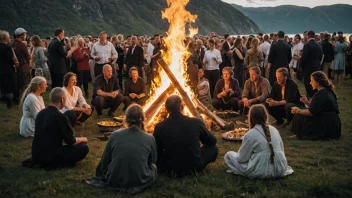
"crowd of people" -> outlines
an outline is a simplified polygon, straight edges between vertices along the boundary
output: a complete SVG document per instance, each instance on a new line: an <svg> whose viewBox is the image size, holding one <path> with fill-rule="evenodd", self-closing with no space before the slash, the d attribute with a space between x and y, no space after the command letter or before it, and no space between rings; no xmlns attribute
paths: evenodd
<svg viewBox="0 0 352 198"><path fill-rule="evenodd" d="M72 167L88 154L87 138L74 136L73 128L90 118L94 111L99 119L103 113L103 109L108 109L108 116L115 117L119 107L122 103L126 127L112 134L107 144L95 176L86 180L88 184L100 187L107 187L130 193L137 193L149 186L157 179L157 173L180 177L203 171L209 163L216 161L218 153L216 138L200 120L183 115L183 103L181 97L174 95L169 97L165 103L166 109L169 114L168 118L156 125L153 136L145 133L144 123L145 117L141 106L145 105L154 84L160 83L160 67L157 62L161 57L162 51L169 50L164 45L163 37L157 34L152 37L133 35L129 36L117 35L110 37L103 31L96 37L78 35L67 39L63 29L55 29L54 38L42 39L36 35L27 40L27 31L18 27L12 40L8 32L0 30L0 80L1 96L9 109L19 103L23 113L20 124L20 134L25 137L33 137L32 158L23 162L24 166L44 168L48 170L59 167ZM316 35L314 31L305 31L302 38L298 33L294 38L290 38L282 31L268 35L232 36L228 35L218 36L214 33L207 36L198 35L186 38L184 42L189 54L187 64L188 84L201 102L220 111L230 110L239 112L248 117L249 130L244 137L241 148L238 152L229 151L224 157L228 172L254 178L269 178L282 177L290 174L294 171L288 166L284 151L284 147L278 130L267 122L270 114L276 121L276 126L288 127L294 134L291 138L303 140L338 139L342 133L337 98L332 80L341 87L346 74L351 78L352 56L352 36L347 40L341 32L331 35L326 32ZM45 107L42 95L49 86L50 90L49 107ZM301 95L296 81L303 81L307 95ZM93 92L90 101L89 86L90 81L93 85Z"/></svg>

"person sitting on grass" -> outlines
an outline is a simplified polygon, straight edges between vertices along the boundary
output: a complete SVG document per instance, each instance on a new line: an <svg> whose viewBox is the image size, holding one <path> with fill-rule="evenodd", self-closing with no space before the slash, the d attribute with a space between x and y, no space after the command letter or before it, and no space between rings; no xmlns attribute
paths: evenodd
<svg viewBox="0 0 352 198"><path fill-rule="evenodd" d="M35 124L36 118L39 112L45 108L45 103L44 105L43 97L40 95L42 94L46 91L47 85L46 79L43 77L37 76L32 79L30 83L22 94L21 105L23 111L23 115L20 122L20 134L25 137L34 137L35 133Z"/></svg>
<svg viewBox="0 0 352 198"><path fill-rule="evenodd" d="M139 193L154 183L157 178L157 169L156 165L157 155L157 149L154 137L148 134L144 130L144 121L145 119L143 109L137 104L132 104L127 108L124 122L125 122L128 128L115 131L110 137L106 146L100 162L96 170L96 176L85 180L87 184L102 188L108 188L131 194Z"/></svg>
<svg viewBox="0 0 352 198"><path fill-rule="evenodd" d="M46 108L38 113L35 123L35 133L32 145L32 158L23 162L23 166L43 168L47 170L66 167L73 167L77 162L82 160L85 158L89 151L87 144L88 140L84 137L80 137L78 138L74 137L73 131L70 122L66 116L62 114L59 110L64 107L66 100L66 96L65 91L61 88L54 88L49 95L50 105ZM63 146L62 141L67 144Z"/></svg>
<svg viewBox="0 0 352 198"><path fill-rule="evenodd" d="M147 98L146 84L144 80L140 77L139 78L138 70L136 67L132 67L129 72L129 74L130 78L127 79L125 84L124 95L123 104L124 102L124 109L125 109L130 105L133 103L136 103L142 106L144 106L146 102Z"/></svg>
<svg viewBox="0 0 352 198"><path fill-rule="evenodd" d="M201 67L198 71L198 77L199 79L197 89L198 89L198 93L197 97L199 100L201 102L206 105L208 104L210 99L211 99L210 92L210 87L209 82L204 76L204 71Z"/></svg>
<svg viewBox="0 0 352 198"><path fill-rule="evenodd" d="M255 66L249 69L250 79L246 80L242 94L242 100L239 101L239 105L240 109L243 113L247 114L250 107L255 104L265 103L265 101L269 94L270 90L270 85L269 81L265 78L261 76L261 71L259 67Z"/></svg>
<svg viewBox="0 0 352 198"><path fill-rule="evenodd" d="M271 116L273 116L276 120L276 124L279 125L285 124L283 118L287 118L287 123L284 125L288 125L291 121L294 115L291 112L291 107L298 106L303 106L303 104L300 100L300 94L297 83L289 77L288 68L279 68L276 72L276 76L277 80L274 84L268 97L265 104Z"/></svg>
<svg viewBox="0 0 352 198"><path fill-rule="evenodd" d="M72 127L76 126L76 124L81 124L86 120L89 118L92 113L93 110L87 103L80 88L76 86L77 80L77 75L71 72L69 72L65 74L64 79L64 83L63 81L64 86L62 89L65 91L66 95L66 101L65 105L63 109L61 109L61 112L68 117L71 123Z"/></svg>
<svg viewBox="0 0 352 198"><path fill-rule="evenodd" d="M317 91L309 102L305 96L301 99L308 107L308 109L301 109L298 107L293 107L291 111L294 116L291 129L295 135L290 138L296 138L301 140L338 139L341 135L341 123L339 115L339 110L338 106L336 93L335 93L333 84L329 80L325 73L318 71L311 74L311 81L310 83L313 89Z"/></svg>
<svg viewBox="0 0 352 198"><path fill-rule="evenodd" d="M232 77L233 75L233 71L231 67L226 67L222 69L223 79L221 79L217 82L214 90L212 104L215 109L220 110L231 110L238 111L238 102L240 99L240 90L238 80L237 80Z"/></svg>
<svg viewBox="0 0 352 198"><path fill-rule="evenodd" d="M250 130L245 135L241 146L238 152L230 151L226 153L224 157L226 165L229 166L227 172L248 177L252 179L256 178L260 179L269 178L274 178L283 177L293 173L292 168L288 166L284 151L284 146L279 132L275 127L268 125L268 115L264 106L260 104L256 104L251 107L249 111L248 121Z"/></svg>
<svg viewBox="0 0 352 198"><path fill-rule="evenodd" d="M208 164L215 161L217 157L218 151L216 144L217 141L214 135L212 135L201 120L194 118L192 118L182 115L183 107L182 99L176 95L172 95L166 100L165 105L169 115L169 117L155 126L154 135L157 144L158 158L157 165L160 173L164 173L171 177L175 176L180 177L198 172L202 172Z"/></svg>
<svg viewBox="0 0 352 198"><path fill-rule="evenodd" d="M118 108L123 101L123 97L120 93L120 89L117 77L116 76L112 74L112 67L108 64L107 64L103 66L103 74L101 74L96 77L93 92L92 104L96 107L97 114L99 118L102 114L102 109L105 109L110 108L108 112L108 116L114 117L116 109Z"/></svg>

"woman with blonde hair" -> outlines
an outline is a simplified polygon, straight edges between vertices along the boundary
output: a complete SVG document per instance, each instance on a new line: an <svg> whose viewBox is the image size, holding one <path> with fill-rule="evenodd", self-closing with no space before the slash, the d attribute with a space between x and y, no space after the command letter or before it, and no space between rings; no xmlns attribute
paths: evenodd
<svg viewBox="0 0 352 198"><path fill-rule="evenodd" d="M285 156L283 142L277 129L272 126L268 125L268 115L264 105L256 104L258 105L253 105L249 111L248 121L250 130L244 136L242 144L238 152L230 151L226 153L224 157L226 165L229 167L228 173L232 173L251 178L272 178L283 177L293 173L292 167L289 167Z"/></svg>
<svg viewBox="0 0 352 198"><path fill-rule="evenodd" d="M34 62L35 76L43 76L47 80L48 86L51 86L51 78L49 69L47 63L47 58L45 55L44 49L45 47L45 43L41 40L39 36L35 35L36 36L32 36L30 40L33 46L32 55L32 61Z"/></svg>
<svg viewBox="0 0 352 198"><path fill-rule="evenodd" d="M45 78L40 76L37 76L32 79L30 83L25 90L22 95L20 107L22 107L23 113L20 123L20 134L25 137L34 137L35 127L35 121L38 113L45 108L45 103L44 105L43 97L40 95L45 92L47 87L47 83Z"/></svg>
<svg viewBox="0 0 352 198"><path fill-rule="evenodd" d="M87 184L102 188L107 188L131 194L135 194L140 192L154 183L157 177L157 170L156 165L157 156L156 143L154 137L144 132L144 124L145 118L143 110L141 106L137 104L132 104L127 108L124 121L126 128L113 132L107 144L100 162L96 170L96 176L85 180Z"/></svg>
<svg viewBox="0 0 352 198"><path fill-rule="evenodd" d="M251 45L251 47L247 52L244 60L244 64L248 66L246 67L249 69L252 67L257 66L261 68L262 68L262 64L264 60L263 52L260 50L259 45L259 39L255 38L251 41L250 47Z"/></svg>

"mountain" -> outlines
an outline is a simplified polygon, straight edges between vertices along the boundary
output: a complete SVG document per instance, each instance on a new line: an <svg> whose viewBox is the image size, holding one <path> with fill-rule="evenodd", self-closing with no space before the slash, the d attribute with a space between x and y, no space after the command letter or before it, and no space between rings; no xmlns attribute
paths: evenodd
<svg viewBox="0 0 352 198"><path fill-rule="evenodd" d="M17 27L22 27L26 29L29 35L37 34L41 36L53 35L54 30L58 27L64 28L66 35L74 35L78 34L87 35L97 35L101 30L105 30L110 34L114 33L133 34L146 34L151 35L156 33L164 34L168 28L168 24L166 20L161 19L161 11L167 7L166 0L50 0L0 0L0 29L8 30L12 34ZM260 31L257 25L229 4L225 3L220 0L191 0L186 9L193 14L197 14L198 18L196 22L193 26L198 27L201 34L207 34L214 31L220 34L228 33L233 34L256 33Z"/></svg>
<svg viewBox="0 0 352 198"><path fill-rule="evenodd" d="M327 31L331 32L342 31L348 33L352 32L352 26L349 18L352 12L352 5L339 4L328 6L321 6L312 8L293 6L288 5L275 7L261 7L257 8L249 7L243 7L238 5L232 4L233 6L251 19L266 33L276 32L282 30L287 33L302 33L306 30L313 30L317 32Z"/></svg>

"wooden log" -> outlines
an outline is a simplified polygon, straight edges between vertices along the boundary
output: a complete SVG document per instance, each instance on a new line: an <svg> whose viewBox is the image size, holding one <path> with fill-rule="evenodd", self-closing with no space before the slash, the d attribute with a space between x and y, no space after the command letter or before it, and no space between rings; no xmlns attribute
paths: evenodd
<svg viewBox="0 0 352 198"><path fill-rule="evenodd" d="M166 100L169 94L173 92L175 89L176 88L172 85L170 85L154 102L153 104L149 106L149 108L144 111L146 120L145 122L147 125L150 121L152 117L153 118L159 108Z"/></svg>
<svg viewBox="0 0 352 198"><path fill-rule="evenodd" d="M165 72L168 76L171 81L180 94L183 100L183 101L190 111L193 116L203 121L203 119L196 108L193 104L191 100L188 95L182 87L179 82L174 75L167 64L165 62L163 59L159 59L157 62L159 66L163 68Z"/></svg>
<svg viewBox="0 0 352 198"><path fill-rule="evenodd" d="M212 112L202 103L197 99L195 99L197 104L198 109L205 115L215 122L221 129L226 130L234 129L235 126L233 122L227 122L222 119Z"/></svg>

